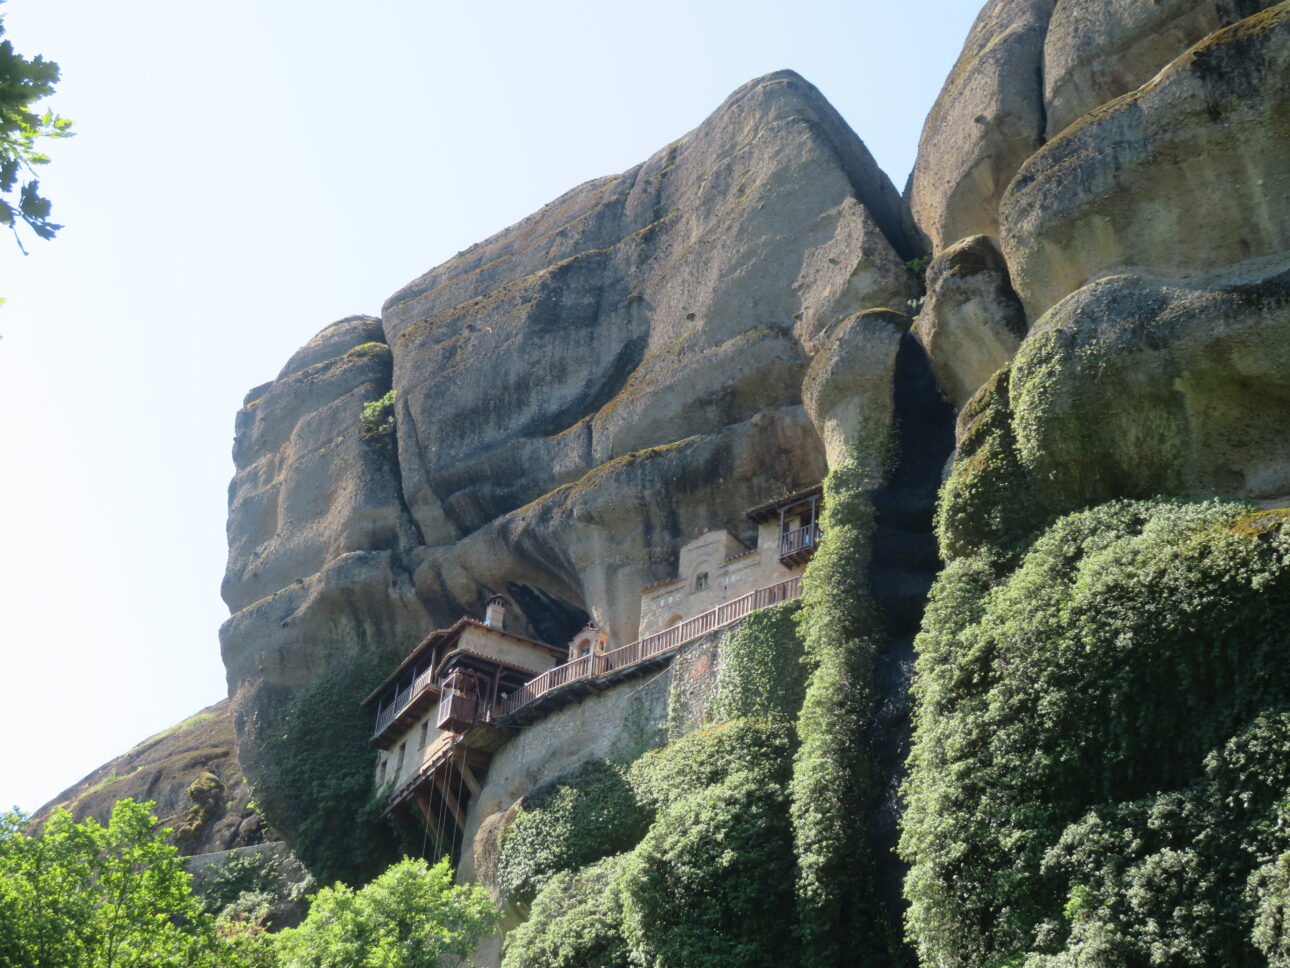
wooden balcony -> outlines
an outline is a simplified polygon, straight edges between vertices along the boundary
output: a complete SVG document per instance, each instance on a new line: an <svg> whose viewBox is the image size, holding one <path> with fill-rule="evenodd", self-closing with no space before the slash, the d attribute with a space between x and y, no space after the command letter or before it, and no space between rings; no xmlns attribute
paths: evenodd
<svg viewBox="0 0 1290 968"><path fill-rule="evenodd" d="M432 680L431 670L427 669L404 689L398 692L393 702L379 711L372 741L386 749L398 730L409 725L429 708L433 700L439 693L439 688Z"/></svg>
<svg viewBox="0 0 1290 968"><path fill-rule="evenodd" d="M592 690L605 687L616 679L653 663L669 659L681 645L735 622L755 610L798 598L801 593L801 576L795 576L787 580L755 591L672 627L617 649L598 655L585 656L554 668L535 678L497 705L493 720L500 723L513 722L523 714L538 711L543 700L557 693L562 695L579 690Z"/></svg>
<svg viewBox="0 0 1290 968"><path fill-rule="evenodd" d="M437 728L448 732L461 733L480 719L480 704L477 697L464 695L454 690L447 690L441 696L437 711L436 722Z"/></svg>
<svg viewBox="0 0 1290 968"><path fill-rule="evenodd" d="M814 523L807 526L783 533L780 538L778 556L781 563L787 566L792 567L805 563L814 553L819 543L821 535L819 527Z"/></svg>

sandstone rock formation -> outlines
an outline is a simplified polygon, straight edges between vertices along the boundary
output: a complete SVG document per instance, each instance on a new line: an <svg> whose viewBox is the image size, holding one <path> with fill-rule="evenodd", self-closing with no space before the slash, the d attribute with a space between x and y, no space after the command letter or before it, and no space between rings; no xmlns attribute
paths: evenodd
<svg viewBox="0 0 1290 968"><path fill-rule="evenodd" d="M926 297L913 329L931 356L939 384L946 396L960 408L988 379L1012 358L1026 332L1025 314L1011 286L1006 264L993 241L986 236L973 236L948 247L929 264L926 274Z"/></svg>
<svg viewBox="0 0 1290 968"><path fill-rule="evenodd" d="M276 838L251 804L250 789L244 778L237 754L230 702L225 700L206 708L172 728L147 739L128 752L103 765L35 812L37 821L59 807L69 810L78 821L91 816L105 825L116 802L130 797L138 802L155 801L154 813L175 831L174 842L183 855L206 854L263 843Z"/></svg>
<svg viewBox="0 0 1290 968"><path fill-rule="evenodd" d="M1085 113L1144 84L1179 53L1210 34L1274 4L1267 0L1154 0L1148 4L1138 0L1059 0L1053 11L1043 49L1043 80L1047 138L1052 138Z"/></svg>
<svg viewBox="0 0 1290 968"><path fill-rule="evenodd" d="M220 633L246 766L253 779L275 766L261 760L267 733L289 716L293 694L353 659L402 655L430 629L481 611L491 594L507 595L509 627L560 644L591 618L619 645L635 639L641 587L672 574L678 547L702 529L724 527L753 543L745 509L823 479L829 452L845 446L861 421L881 433L889 426L896 351L917 283L905 263L919 252L900 196L855 135L813 87L789 71L747 83L696 129L628 172L581 185L528 218L415 280L386 301L381 320L358 316L330 325L293 357L274 381L252 391L238 417L224 596L233 614ZM392 391L391 420L364 421L362 409Z"/></svg>
<svg viewBox="0 0 1290 968"><path fill-rule="evenodd" d="M1044 36L1056 0L990 0L977 17L963 50L923 127L917 160L910 179L908 198L913 218L936 254L959 239L978 234L998 236L998 202L1020 165L1042 142L1046 125L1042 89Z"/></svg>
<svg viewBox="0 0 1290 968"><path fill-rule="evenodd" d="M1055 503L1075 507L1113 497L1149 497L1160 493L1244 498L1277 502L1290 493L1290 268L1285 259L1243 268L1241 273L1170 282L1129 275L1114 276L1085 287L1047 313L1018 354L1012 375L1014 420L1020 458L1041 491Z"/></svg>
<svg viewBox="0 0 1290 968"><path fill-rule="evenodd" d="M1282 161L1290 149L1290 95L1284 82L1290 63L1290 7L1284 3L1206 38L1173 61L1144 86L1083 117L1026 161L1002 202L1004 248L1015 285L1030 318L1035 320L1064 297L1095 278L1135 266L1173 277L1210 271L1290 249L1290 175Z"/></svg>

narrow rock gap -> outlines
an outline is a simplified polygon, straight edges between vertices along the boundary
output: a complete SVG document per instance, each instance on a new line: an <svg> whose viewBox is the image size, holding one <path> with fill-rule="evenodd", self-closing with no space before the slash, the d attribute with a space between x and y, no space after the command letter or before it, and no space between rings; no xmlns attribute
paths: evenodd
<svg viewBox="0 0 1290 968"><path fill-rule="evenodd" d="M896 925L900 925L904 907L902 888L906 867L895 854L900 812L899 787L905 776L911 729L910 689L914 662L914 642L933 581L942 566L933 529L933 517L943 469L954 448L954 411L939 390L925 351L911 331L903 335L897 354L893 389L896 448L894 464L882 486L874 494L875 521L869 577L875 600L886 617L887 635L875 662L876 712L871 742L881 789L871 808L867 837L874 858L877 893Z"/></svg>

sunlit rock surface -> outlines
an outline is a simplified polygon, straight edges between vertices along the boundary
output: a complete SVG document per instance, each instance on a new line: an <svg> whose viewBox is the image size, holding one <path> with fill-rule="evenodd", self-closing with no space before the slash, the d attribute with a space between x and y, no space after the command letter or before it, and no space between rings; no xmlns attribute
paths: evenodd
<svg viewBox="0 0 1290 968"><path fill-rule="evenodd" d="M233 614L221 633L225 660L243 724L273 713L258 697L299 688L339 661L377 647L409 649L429 628L481 610L493 593L509 597L508 623L518 631L561 644L590 618L619 645L635 639L641 587L672 574L678 547L705 528L724 527L753 543L745 509L821 480L826 470L825 436L873 402L879 424L889 420L894 346L907 317L876 324L877 342L849 339L867 309L905 310L916 289L906 262L916 254L899 194L852 131L813 87L789 71L745 84L699 127L624 174L591 181L406 286L387 301L380 321L360 316L331 325L296 355L275 381L252 392L239 416L229 520L230 558L223 592ZM363 424L361 407L394 389L392 435ZM813 409L803 405L807 371L827 357L856 363L812 381Z"/></svg>

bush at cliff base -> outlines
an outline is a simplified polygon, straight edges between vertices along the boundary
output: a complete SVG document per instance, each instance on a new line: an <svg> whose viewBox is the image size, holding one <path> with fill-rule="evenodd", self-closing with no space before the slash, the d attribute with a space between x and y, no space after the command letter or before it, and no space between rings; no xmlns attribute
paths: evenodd
<svg viewBox="0 0 1290 968"><path fill-rule="evenodd" d="M612 968L642 964L667 968L768 968L792 963L793 925L793 861L787 794L792 742L782 725L737 721L687 736L638 759L628 774L638 803L654 818L642 840L630 851L575 870L549 875L533 901L528 921L507 937L505 968Z"/></svg>
<svg viewBox="0 0 1290 968"><path fill-rule="evenodd" d="M632 778L641 800L657 808L657 818L641 843L625 861L621 883L625 926L631 946L645 964L697 968L779 966L790 963L793 923L783 912L791 909L794 865L786 796L792 746L782 727L750 722L735 722L684 738L644 757L633 767Z"/></svg>
<svg viewBox="0 0 1290 968"><path fill-rule="evenodd" d="M1023 553L1002 558L988 548L952 561L936 584L917 646L916 722L902 851L911 864L909 930L925 963L941 966L1262 965L1285 958L1286 817L1290 782L1290 512L1261 512L1228 503L1115 502L1066 516L1042 532Z"/></svg>
<svg viewBox="0 0 1290 968"><path fill-rule="evenodd" d="M484 889L476 885L455 885L447 858L431 867L424 860L404 858L357 892L341 883L317 892L306 920L297 928L289 928L273 937L273 949L281 968L436 968L468 957L480 939L494 931L500 917Z"/></svg>
<svg viewBox="0 0 1290 968"><path fill-rule="evenodd" d="M619 883L626 855L621 853L579 869L558 872L548 880L533 902L528 920L516 928L507 936L502 968L627 968L633 965L623 927L622 897Z"/></svg>
<svg viewBox="0 0 1290 968"><path fill-rule="evenodd" d="M592 761L525 798L505 832L497 867L497 885L510 900L528 904L546 879L559 872L573 870L610 855L631 849L642 837L651 817L640 807L621 766L605 761Z"/></svg>

